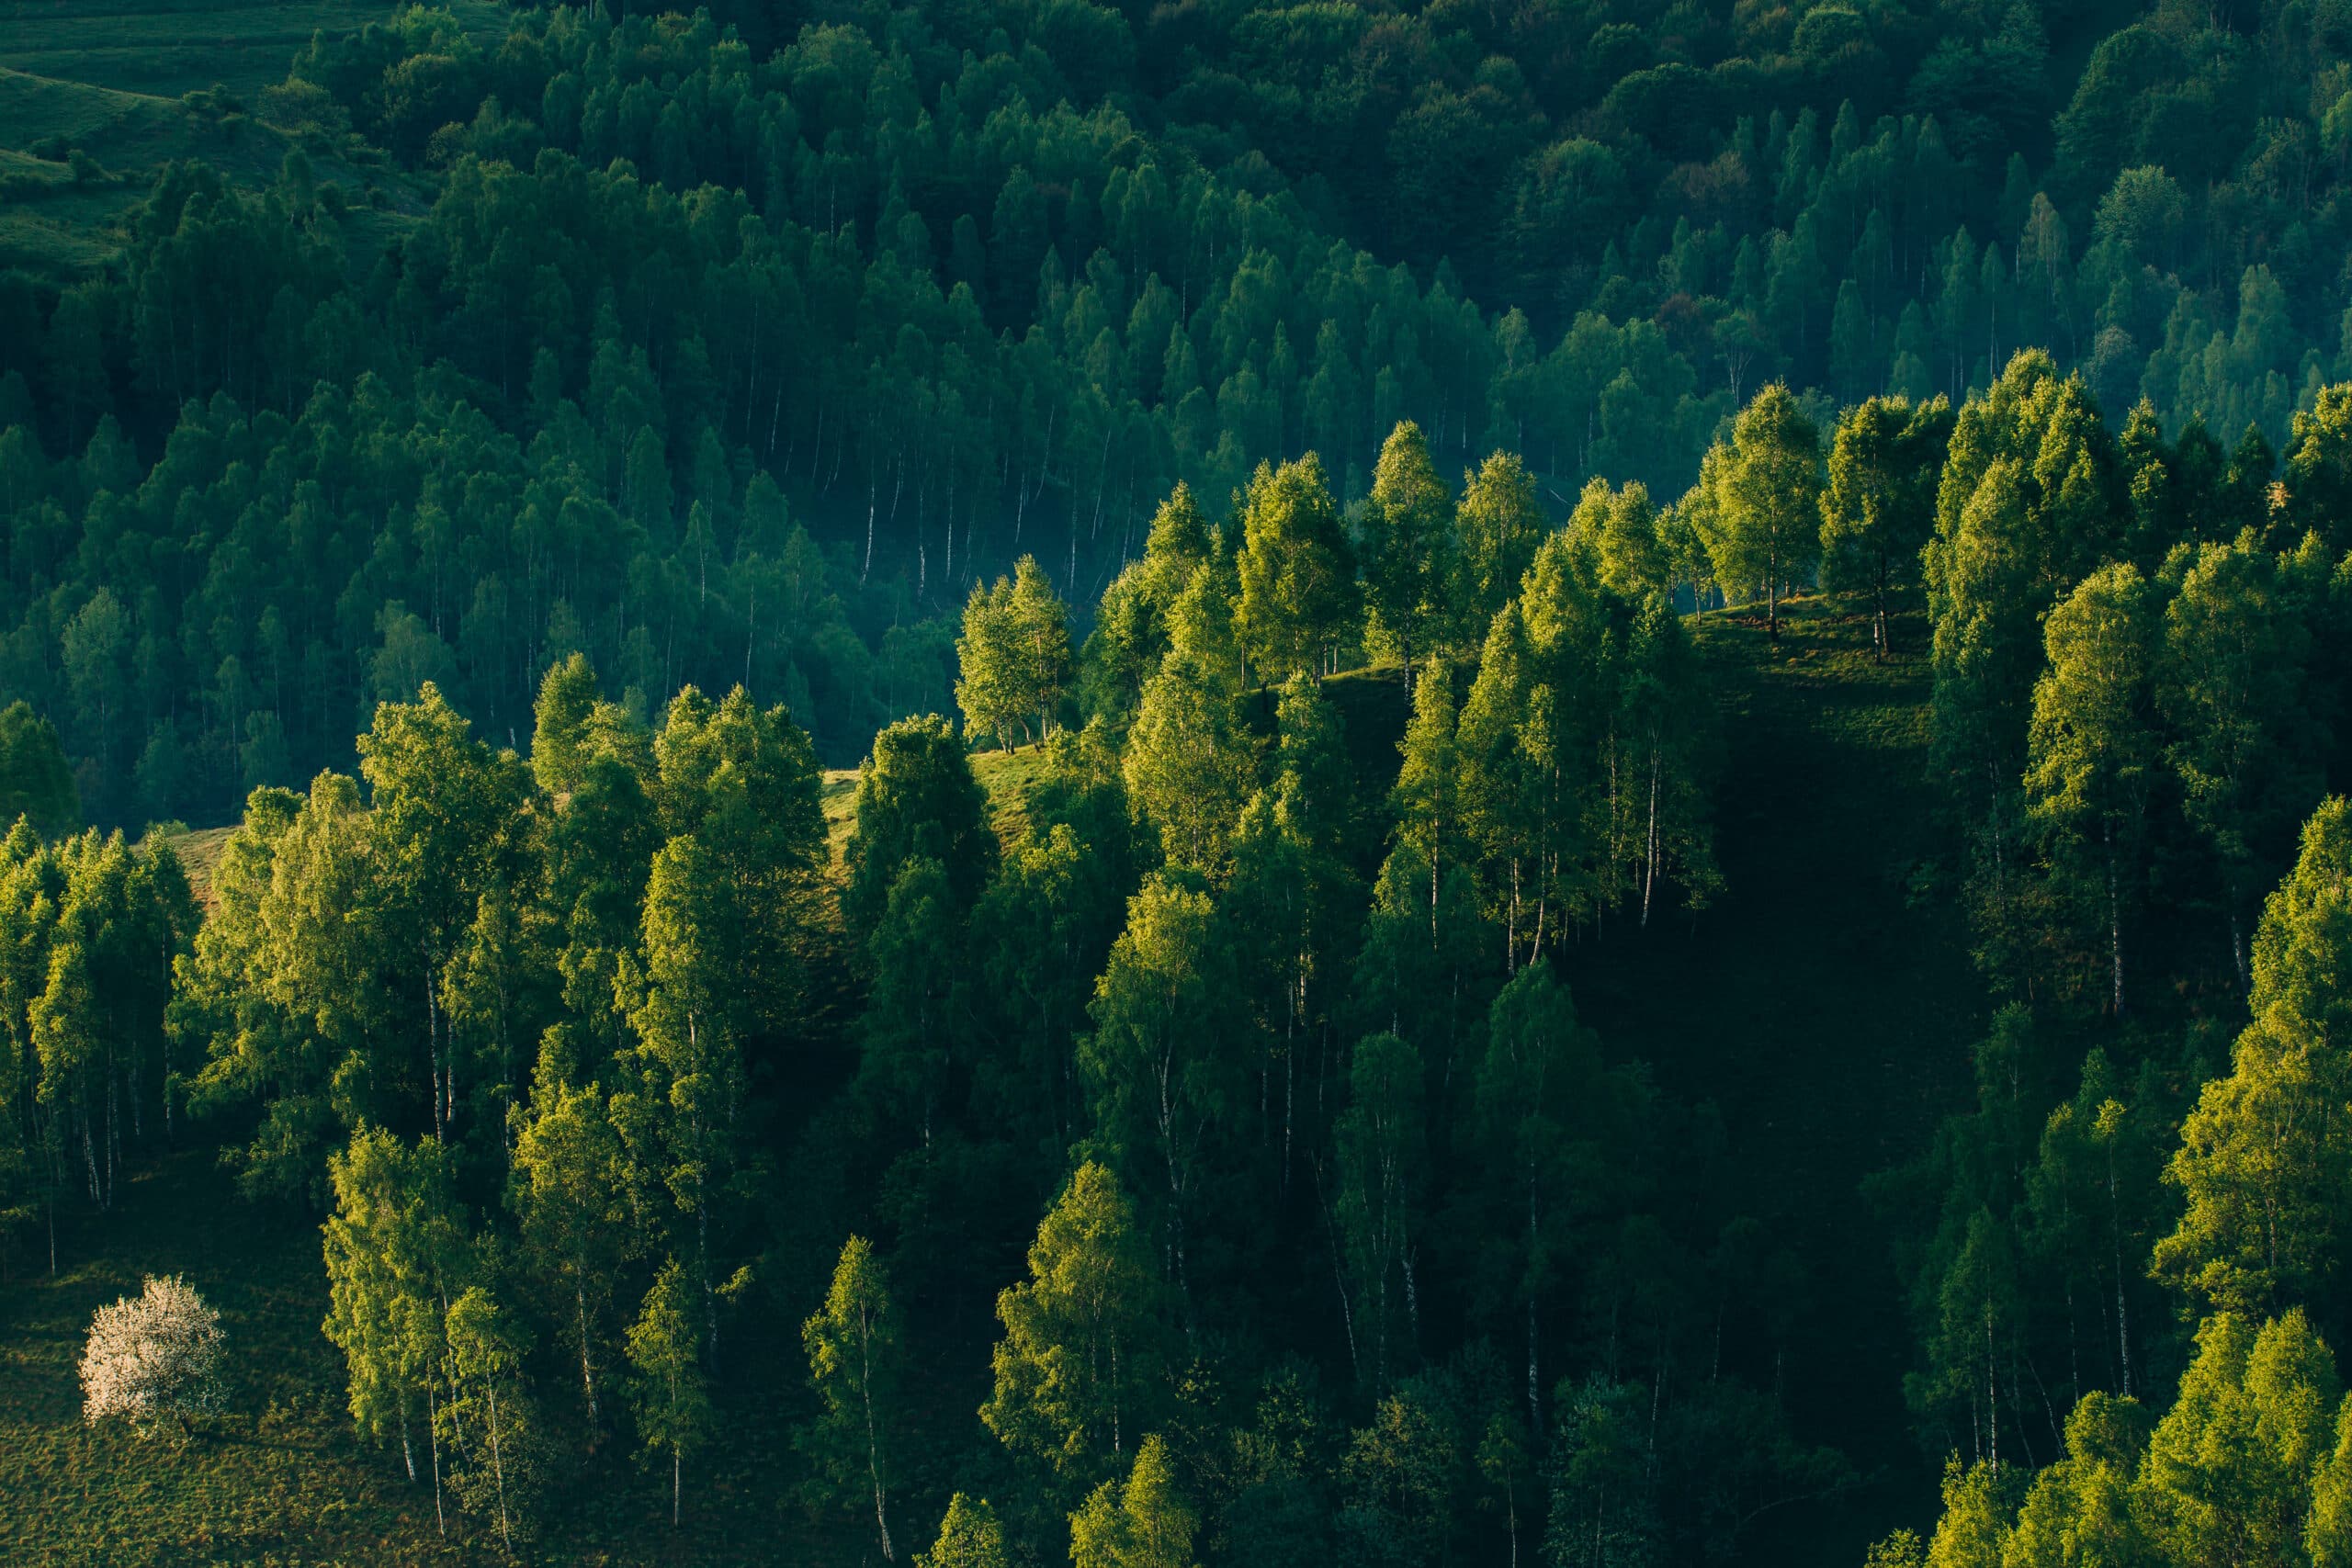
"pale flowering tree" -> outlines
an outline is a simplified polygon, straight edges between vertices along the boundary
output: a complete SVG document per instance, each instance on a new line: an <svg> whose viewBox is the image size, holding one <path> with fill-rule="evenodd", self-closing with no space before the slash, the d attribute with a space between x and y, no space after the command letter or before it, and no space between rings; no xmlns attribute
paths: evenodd
<svg viewBox="0 0 2352 1568"><path fill-rule="evenodd" d="M219 1325L219 1315L182 1277L146 1278L141 1296L122 1298L95 1313L80 1370L86 1421L94 1424L109 1416L124 1416L144 1436L167 1420L179 1420L217 1408L220 1402L220 1366L225 1336Z"/></svg>

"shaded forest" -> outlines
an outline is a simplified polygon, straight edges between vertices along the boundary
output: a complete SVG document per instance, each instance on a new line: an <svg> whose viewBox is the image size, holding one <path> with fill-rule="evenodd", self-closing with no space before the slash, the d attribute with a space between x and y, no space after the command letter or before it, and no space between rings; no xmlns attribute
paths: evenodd
<svg viewBox="0 0 2352 1568"><path fill-rule="evenodd" d="M2344 1049L2352 682L2351 13L2120 7L1089 5L386 9L314 32L263 85L173 101L242 162L164 157L140 190L65 132L25 136L0 163L0 1254L22 1323L158 1247L154 1205L234 1203L248 1255L300 1278L228 1330L326 1371L267 1411L367 1481L364 1503L289 1502L247 1546L466 1561L763 1555L817 1562L1641 1565L1862 1557L1874 1568L2338 1562L2352 1553L2352 1442L2337 1218L2352 1211ZM234 1398L162 1443L87 1435L59 1472L154 1551L167 1517L113 1480L246 1441ZM92 260L23 249L39 216L104 196ZM0 1392L28 1448L62 1442L38 1395Z"/></svg>

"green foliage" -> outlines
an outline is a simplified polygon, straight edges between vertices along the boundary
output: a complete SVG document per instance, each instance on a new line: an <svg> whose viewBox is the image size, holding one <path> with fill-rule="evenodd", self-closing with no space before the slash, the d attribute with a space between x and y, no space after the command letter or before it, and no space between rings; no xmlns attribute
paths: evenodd
<svg viewBox="0 0 2352 1568"><path fill-rule="evenodd" d="M1011 1568L1002 1526L985 1499L974 1500L959 1491L952 1496L934 1543L928 1552L915 1554L916 1568Z"/></svg>
<svg viewBox="0 0 2352 1568"><path fill-rule="evenodd" d="M954 908L969 908L998 863L999 846L966 750L944 719L933 715L902 721L876 735L871 755L859 770L855 821L846 853L847 881L841 897L843 918L853 933L862 937L873 931L904 867L918 857L933 862L945 878Z"/></svg>
<svg viewBox="0 0 2352 1568"><path fill-rule="evenodd" d="M863 1502L869 1492L883 1557L892 1557L887 1494L896 1467L885 1458L899 1426L899 1338L887 1277L865 1237L852 1235L844 1246L822 1308L802 1324L801 1337L809 1366L809 1380L821 1403L820 1414L800 1433L800 1445L815 1458L835 1503Z"/></svg>
<svg viewBox="0 0 2352 1568"><path fill-rule="evenodd" d="M672 1527L679 1521L684 1457L700 1450L712 1435L713 1417L693 1306L694 1286L674 1258L664 1262L627 1335L627 1354L635 1376L630 1391L636 1425L644 1451L650 1458L666 1448L673 1461Z"/></svg>
<svg viewBox="0 0 2352 1568"><path fill-rule="evenodd" d="M1011 750L1016 727L1022 739L1044 740L1050 733L1070 676L1070 653L1064 607L1033 557L1023 556L1012 579L1000 578L992 588L975 587L965 610L962 635L956 645L960 673L956 692L967 736L990 735Z"/></svg>
<svg viewBox="0 0 2352 1568"><path fill-rule="evenodd" d="M1716 581L1743 595L1766 599L1769 632L1778 638L1780 598L1788 587L1803 581L1820 558L1821 457L1817 430L1785 385L1776 383L1762 389L1740 412L1724 456L1711 476L1713 531L1706 539Z"/></svg>
<svg viewBox="0 0 2352 1568"><path fill-rule="evenodd" d="M1155 1434L1143 1439L1125 1481L1105 1481L1070 1517L1071 1560L1076 1568L1194 1568L1193 1545L1197 1521L1178 1493L1167 1444Z"/></svg>
<svg viewBox="0 0 2352 1568"><path fill-rule="evenodd" d="M1832 441L1821 505L1822 576L1825 586L1866 589L1874 595L1874 650L1882 660L1889 655L1889 594L1915 581L1920 551L1930 536L1935 514L1935 489L1951 432L1952 417L1949 401L1939 398L1916 407L1899 397L1868 399L1841 416Z"/></svg>
<svg viewBox="0 0 2352 1568"><path fill-rule="evenodd" d="M1041 1224L1028 1256L1030 1279L1001 1293L996 1311L1005 1333L994 1348L994 1393L979 1412L990 1430L1017 1456L1047 1467L1064 1492L1085 1493L1151 1421L1162 1401L1159 1285L1130 1202L1108 1168L1091 1162L1080 1166Z"/></svg>
<svg viewBox="0 0 2352 1568"><path fill-rule="evenodd" d="M54 727L20 699L0 711L0 817L29 818L36 832L54 836L75 826L81 812L69 763Z"/></svg>
<svg viewBox="0 0 2352 1568"><path fill-rule="evenodd" d="M2296 866L2268 902L2255 941L2250 1022L2235 1042L2230 1073L2208 1081L2181 1129L2181 1143L2165 1173L2187 1201L2178 1227L2155 1247L2155 1268L2201 1301L2240 1314L2257 1314L2300 1300L2319 1307L2317 1286L2339 1266L2335 1216L2343 1213L2347 1153L2332 1118L2311 1115L2306 1107L2336 1101L2340 1055L2324 1043L2341 1035L2345 1007L2335 955L2345 949L2344 879L2352 847L2352 813L2340 798L2327 801L2306 826Z"/></svg>
<svg viewBox="0 0 2352 1568"><path fill-rule="evenodd" d="M1393 643L1409 670L1413 649L1443 639L1451 614L1447 600L1456 580L1452 501L1430 459L1426 441L1418 424L1400 423L1383 446L1363 513L1361 544L1365 604L1371 620L1366 635L1376 642Z"/></svg>
<svg viewBox="0 0 2352 1568"><path fill-rule="evenodd" d="M1249 661L1258 668L1260 682L1324 670L1336 646L1354 636L1359 607L1352 553L1319 460L1313 453L1278 468L1262 463L1251 478L1241 513L1242 543L1235 559L1240 588L1235 610L1235 630ZM1438 573L1416 569L1416 575L1436 581ZM1417 512L1434 513L1434 507L1417 502Z"/></svg>

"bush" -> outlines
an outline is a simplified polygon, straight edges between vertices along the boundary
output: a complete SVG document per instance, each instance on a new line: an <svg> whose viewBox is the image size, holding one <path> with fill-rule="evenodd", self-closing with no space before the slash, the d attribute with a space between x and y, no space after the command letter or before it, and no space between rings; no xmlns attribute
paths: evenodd
<svg viewBox="0 0 2352 1568"><path fill-rule="evenodd" d="M219 1316L181 1277L150 1277L140 1299L122 1298L95 1313L80 1371L85 1396L85 1419L93 1424L112 1416L125 1416L143 1437L167 1420L180 1421L217 1408L220 1401L219 1370L225 1336L219 1326Z"/></svg>

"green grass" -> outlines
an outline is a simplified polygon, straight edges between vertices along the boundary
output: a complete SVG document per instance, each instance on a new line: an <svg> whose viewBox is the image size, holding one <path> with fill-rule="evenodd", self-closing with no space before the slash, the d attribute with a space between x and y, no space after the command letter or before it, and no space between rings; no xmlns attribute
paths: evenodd
<svg viewBox="0 0 2352 1568"><path fill-rule="evenodd" d="M123 216L150 190L157 171L175 159L201 159L249 187L269 184L297 140L258 118L263 89L284 80L293 56L315 31L345 32L392 14L392 0L0 0L0 267L17 266L62 280L100 271L119 249ZM339 181L356 199L347 236L355 265L364 268L389 223L422 208L425 188L370 161L356 163L315 139L307 144L318 179ZM108 178L77 184L61 164L22 157L34 141L55 135L96 159ZM454 8L486 45L503 32L507 8L490 0L457 0ZM218 86L243 103L243 114L183 98ZM383 187L392 211L372 214L356 197L370 184Z"/></svg>
<svg viewBox="0 0 2352 1568"><path fill-rule="evenodd" d="M334 36L388 17L396 7L390 0L0 0L0 65L44 76L170 98L219 85L245 98L284 79L291 57L319 30ZM478 35L503 30L504 7L483 0L458 0L451 6Z"/></svg>
<svg viewBox="0 0 2352 1568"><path fill-rule="evenodd" d="M341 1358L319 1330L328 1304L317 1232L308 1218L240 1200L208 1152L180 1152L149 1164L123 1183L112 1213L68 1212L58 1236L60 1272L48 1278L43 1236L26 1237L11 1258L16 1276L0 1289L0 1562L73 1568L143 1568L150 1564L488 1564L507 1562L488 1522L452 1516L448 1537L437 1534L430 1485L406 1483L396 1454L361 1444L345 1410ZM557 1476L526 1562L560 1564L860 1562L862 1537L850 1521L813 1520L785 1485L799 1470L789 1450L789 1424L803 1416L797 1325L804 1303L775 1302L756 1291L729 1324L728 1375L715 1391L727 1439L688 1466L683 1528L670 1529L667 1465L649 1469L614 1454ZM93 1429L81 1421L76 1364L92 1312L123 1294L136 1294L144 1273L183 1273L220 1314L228 1338L226 1409L188 1431L141 1440L116 1422ZM575 1423L560 1378L548 1375L546 1410L556 1423Z"/></svg>
<svg viewBox="0 0 2352 1568"><path fill-rule="evenodd" d="M280 1212L239 1202L206 1155L181 1154L143 1170L122 1185L116 1212L102 1217L69 1213L58 1237L60 1273L25 1277L47 1258L17 1254L17 1279L0 1294L0 1497L7 1498L9 1561L61 1564L420 1562L437 1559L429 1499L404 1492L392 1467L359 1451L341 1406L339 1359L317 1329L326 1303L315 1235ZM91 1313L121 1294L137 1294L143 1273L184 1273L220 1313L229 1341L227 1411L187 1434L141 1440L116 1423L95 1430L80 1422L76 1362Z"/></svg>

